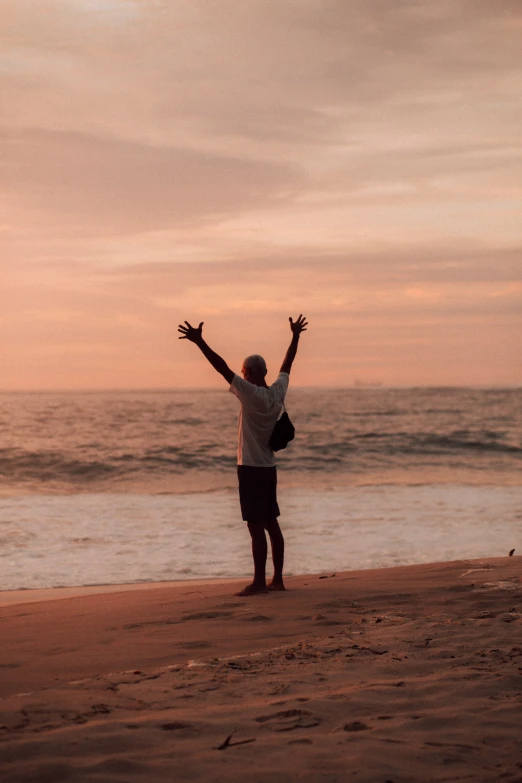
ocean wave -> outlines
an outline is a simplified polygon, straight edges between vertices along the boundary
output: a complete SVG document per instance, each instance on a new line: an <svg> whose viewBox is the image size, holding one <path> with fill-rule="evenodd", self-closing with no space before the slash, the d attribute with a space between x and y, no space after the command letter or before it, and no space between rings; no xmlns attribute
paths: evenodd
<svg viewBox="0 0 522 783"><path fill-rule="evenodd" d="M402 454L406 455L417 454L438 454L443 455L454 452L473 450L479 452L494 452L512 455L522 454L522 447L500 440L500 436L490 432L484 433L482 437L477 433L461 431L445 434L405 433L386 433L371 431L347 436L346 440L327 442L308 442L305 447L316 454L328 454L336 451L350 456L355 452L363 453Z"/></svg>
<svg viewBox="0 0 522 783"><path fill-rule="evenodd" d="M219 454L212 455L192 453L172 447L153 453L144 455L127 453L114 455L102 461L98 459L90 460L76 458L56 452L22 452L18 450L3 449L0 458L0 484L6 485L43 484L69 484L73 486L95 484L132 477L137 478L140 474L145 478L152 473L185 472L197 470L228 468L235 466L235 456Z"/></svg>
<svg viewBox="0 0 522 783"><path fill-rule="evenodd" d="M68 457L58 452L43 451L39 452L3 449L0 455L0 480L15 479L20 482L29 481L60 481L67 480L72 482L100 480L114 474L118 470L107 461L93 460L89 461Z"/></svg>
<svg viewBox="0 0 522 783"><path fill-rule="evenodd" d="M0 451L0 489L4 492L90 492L165 486L172 476L175 485L197 487L201 473L205 487L212 472L219 476L214 483L221 484L222 474L234 470L237 432L237 406L229 394L214 392L179 392L166 393L66 395L39 397L19 395L0 397L0 427L3 447ZM282 469L294 472L335 475L354 473L360 475L385 470L406 471L413 476L417 466L481 471L482 475L496 470L519 477L522 453L522 396L519 390L385 390L373 391L289 390L289 411L296 429L296 439L276 457Z"/></svg>
<svg viewBox="0 0 522 783"><path fill-rule="evenodd" d="M86 488L90 485L108 484L126 479L145 480L155 476L188 473L192 471L220 471L234 468L236 460L233 446L225 452L221 443L206 442L192 447L167 445L146 450L109 453L89 459L75 454L52 451L25 451L18 449L3 449L0 453L0 483L5 486L60 484ZM375 460L392 459L402 468L413 467L419 458L436 460L441 458L454 459L460 456L469 460L470 455L497 455L519 460L522 454L522 447L503 441L496 434L459 431L444 434L404 433L383 433L372 431L333 440L299 436L287 451L279 455L284 468L295 470L330 471L334 468L363 471L375 464Z"/></svg>
<svg viewBox="0 0 522 783"><path fill-rule="evenodd" d="M473 433L459 433L444 435L429 435L419 439L423 448L433 447L442 453L457 450L473 450L487 452L496 452L510 454L522 454L522 447L501 441L497 435L492 433L486 433L482 438Z"/></svg>

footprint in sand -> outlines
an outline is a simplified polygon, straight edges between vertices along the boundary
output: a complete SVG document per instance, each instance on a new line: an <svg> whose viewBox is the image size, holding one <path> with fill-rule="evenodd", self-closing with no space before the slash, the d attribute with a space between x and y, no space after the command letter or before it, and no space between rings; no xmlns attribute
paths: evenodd
<svg viewBox="0 0 522 783"><path fill-rule="evenodd" d="M184 642L180 643L180 647L190 650L197 649L207 649L211 647L212 643L208 641L202 640L197 640L193 641Z"/></svg>
<svg viewBox="0 0 522 783"><path fill-rule="evenodd" d="M329 610L348 609L352 609L361 606L356 602L349 599L338 599L322 603L316 604L314 608L318 610Z"/></svg>
<svg viewBox="0 0 522 783"><path fill-rule="evenodd" d="M317 626L335 626L340 625L343 623L334 619L321 614L317 614L312 617L312 619Z"/></svg>
<svg viewBox="0 0 522 783"><path fill-rule="evenodd" d="M93 704L91 707L91 712L93 715L100 714L109 714L112 712L112 708L108 705L104 703L100 703L98 704Z"/></svg>
<svg viewBox="0 0 522 783"><path fill-rule="evenodd" d="M177 624L181 621L177 618L164 618L166 619L149 621L137 623L132 623L124 625L123 628L125 630L133 630L140 629L146 626L161 626Z"/></svg>
<svg viewBox="0 0 522 783"><path fill-rule="evenodd" d="M320 725L320 720L310 712L306 710L294 709L280 711L270 715L259 716L255 718L256 722L264 724L273 731L289 731L300 728L310 728Z"/></svg>
<svg viewBox="0 0 522 783"><path fill-rule="evenodd" d="M192 620L201 620L222 619L234 616L235 613L230 611L214 611L212 612L203 612L195 613L187 615L182 618L181 622L184 622Z"/></svg>
<svg viewBox="0 0 522 783"><path fill-rule="evenodd" d="M354 721L344 725L343 731L350 732L356 732L368 730L371 728L364 723L360 721Z"/></svg>
<svg viewBox="0 0 522 783"><path fill-rule="evenodd" d="M160 728L165 731L171 731L189 729L193 728L192 724L176 721L174 722L166 723L161 725Z"/></svg>

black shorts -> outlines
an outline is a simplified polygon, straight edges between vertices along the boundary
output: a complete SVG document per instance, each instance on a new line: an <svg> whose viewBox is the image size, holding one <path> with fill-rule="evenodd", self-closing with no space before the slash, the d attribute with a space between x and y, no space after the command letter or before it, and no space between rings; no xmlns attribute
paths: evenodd
<svg viewBox="0 0 522 783"><path fill-rule="evenodd" d="M253 522L265 522L277 518L280 514L277 499L277 467L258 467L238 465L239 494L242 517L244 521Z"/></svg>

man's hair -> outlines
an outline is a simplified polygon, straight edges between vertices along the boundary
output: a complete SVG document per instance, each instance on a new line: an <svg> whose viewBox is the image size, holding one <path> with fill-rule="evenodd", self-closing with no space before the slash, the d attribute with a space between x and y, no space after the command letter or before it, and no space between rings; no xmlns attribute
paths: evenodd
<svg viewBox="0 0 522 783"><path fill-rule="evenodd" d="M245 358L243 362L243 367L250 369L252 373L259 375L263 377L267 374L267 368L265 360L262 356L255 354L256 355L251 355Z"/></svg>

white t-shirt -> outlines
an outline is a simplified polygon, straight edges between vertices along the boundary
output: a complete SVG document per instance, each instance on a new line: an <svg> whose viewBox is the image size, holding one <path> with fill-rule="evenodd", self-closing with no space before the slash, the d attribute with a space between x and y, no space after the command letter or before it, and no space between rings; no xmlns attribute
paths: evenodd
<svg viewBox="0 0 522 783"><path fill-rule="evenodd" d="M237 464L258 467L273 467L276 463L274 453L268 443L276 421L279 417L289 383L289 374L282 372L270 387L259 387L234 374L229 391L235 395L241 402L241 407L239 416Z"/></svg>

